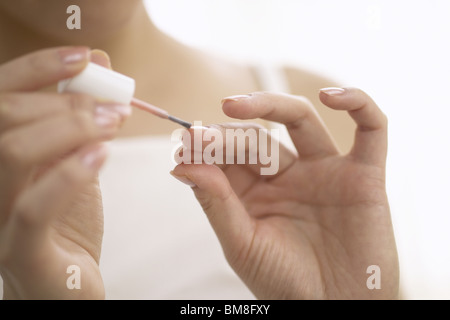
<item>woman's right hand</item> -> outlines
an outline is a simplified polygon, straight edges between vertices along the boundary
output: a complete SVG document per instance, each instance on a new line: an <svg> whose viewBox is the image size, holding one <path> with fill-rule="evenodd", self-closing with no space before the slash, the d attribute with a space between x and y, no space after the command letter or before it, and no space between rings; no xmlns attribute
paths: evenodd
<svg viewBox="0 0 450 320"><path fill-rule="evenodd" d="M273 140L261 135L258 127L247 124L212 125L212 129L219 132L203 139L205 149L197 149L196 133L189 135L192 139L182 151L190 150L208 156L214 151L214 157L205 158L210 164L219 154L226 155L219 166L204 164L179 164L172 173L177 179L191 186L217 235L229 264L259 299L394 299L398 297L399 281L398 259L388 200L385 187L385 170L387 150L387 118L372 99L363 91L353 88L325 88L319 94L323 104L335 110L346 110L357 124L353 148L349 154L341 154L311 102L303 97L272 93L258 93L224 99L223 111L229 116L243 120L258 118L283 123L291 136L296 153L279 144ZM230 155L245 155L240 159L261 159L260 155L266 155L270 161L272 175L261 175L262 162L239 164ZM219 138L220 143L206 150L212 136ZM234 141L239 135L245 139L240 148ZM254 137L260 137L258 141L252 140L252 132Z"/></svg>
<svg viewBox="0 0 450 320"><path fill-rule="evenodd" d="M71 77L82 71L91 58L95 63L108 64L107 58L100 53L93 53L86 47L65 47L39 51L16 59L0 66L0 272L4 282L4 299L67 299L76 298L87 299L104 298L104 289L98 266L103 232L103 217L100 194L96 180L97 174L105 159L106 153L102 142L113 138L126 114L130 114L130 107L97 101L91 96L76 94L62 94L37 92L37 90L53 85L60 80ZM70 272L79 272L81 289L70 287Z"/></svg>

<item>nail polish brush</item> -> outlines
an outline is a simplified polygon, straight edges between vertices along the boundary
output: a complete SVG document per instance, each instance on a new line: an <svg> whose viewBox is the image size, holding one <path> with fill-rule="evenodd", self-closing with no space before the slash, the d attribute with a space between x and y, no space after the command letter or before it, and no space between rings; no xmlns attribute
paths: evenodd
<svg viewBox="0 0 450 320"><path fill-rule="evenodd" d="M191 128L192 124L169 114L167 111L141 100L134 98L135 88L135 80L122 74L93 63L89 63L85 69L81 73L71 78L63 80L58 83L58 92L85 93L93 96L99 99L103 99L113 101L124 104L133 106L150 113L163 119L169 120L178 124L188 129Z"/></svg>

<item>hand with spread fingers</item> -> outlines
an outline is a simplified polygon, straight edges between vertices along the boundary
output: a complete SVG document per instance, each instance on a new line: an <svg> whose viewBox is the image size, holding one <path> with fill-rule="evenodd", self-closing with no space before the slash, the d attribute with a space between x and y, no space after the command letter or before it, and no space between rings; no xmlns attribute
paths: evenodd
<svg viewBox="0 0 450 320"><path fill-rule="evenodd" d="M50 93L38 90L55 84L60 80L71 77L82 71L89 61L108 66L109 62L106 54L83 47L65 47L38 51L16 59L0 66L0 272L4 282L4 299L104 299L104 289L98 266L103 233L103 214L100 194L97 181L97 174L105 159L106 152L102 142L113 138L130 108L106 102L98 102L88 95Z"/></svg>
<svg viewBox="0 0 450 320"><path fill-rule="evenodd" d="M198 164L179 164L172 173L175 177L192 187L222 245L226 258L234 270L259 299L394 299L398 297L399 281L398 257L385 187L385 167L387 151L387 119L370 97L359 89L326 88L320 91L320 100L331 109L347 111L357 124L353 149L347 154L341 154L325 126L309 101L301 97L280 94L262 93L232 97L224 100L223 109L228 116L239 119L253 119L260 118L281 123L286 126L298 153L296 154L281 145L279 152L279 172L272 176L264 176L257 170L258 164L234 164L220 165ZM211 126L223 132L232 125Z"/></svg>

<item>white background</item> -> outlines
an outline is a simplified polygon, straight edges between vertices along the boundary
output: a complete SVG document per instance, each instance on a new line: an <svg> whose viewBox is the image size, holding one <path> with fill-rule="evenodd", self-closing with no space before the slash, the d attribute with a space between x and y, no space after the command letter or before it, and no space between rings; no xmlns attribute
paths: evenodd
<svg viewBox="0 0 450 320"><path fill-rule="evenodd" d="M285 63L317 71L346 85L359 87L370 93L390 119L390 142L388 162L388 189L401 264L401 281L405 299L450 299L450 89L450 0L395 1L379 0L318 0L314 1L296 0L146 0L150 14L158 26L183 42L243 61Z"/></svg>

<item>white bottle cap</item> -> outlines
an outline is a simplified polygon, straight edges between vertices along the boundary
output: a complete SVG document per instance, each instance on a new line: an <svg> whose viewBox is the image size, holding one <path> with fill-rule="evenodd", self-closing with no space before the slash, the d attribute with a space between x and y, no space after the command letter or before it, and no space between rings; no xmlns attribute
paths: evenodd
<svg viewBox="0 0 450 320"><path fill-rule="evenodd" d="M124 75L90 62L85 69L79 74L72 78L60 81L58 84L58 92L83 93L91 95L97 99L108 100L127 105L129 104L134 96L135 88L135 80Z"/></svg>

